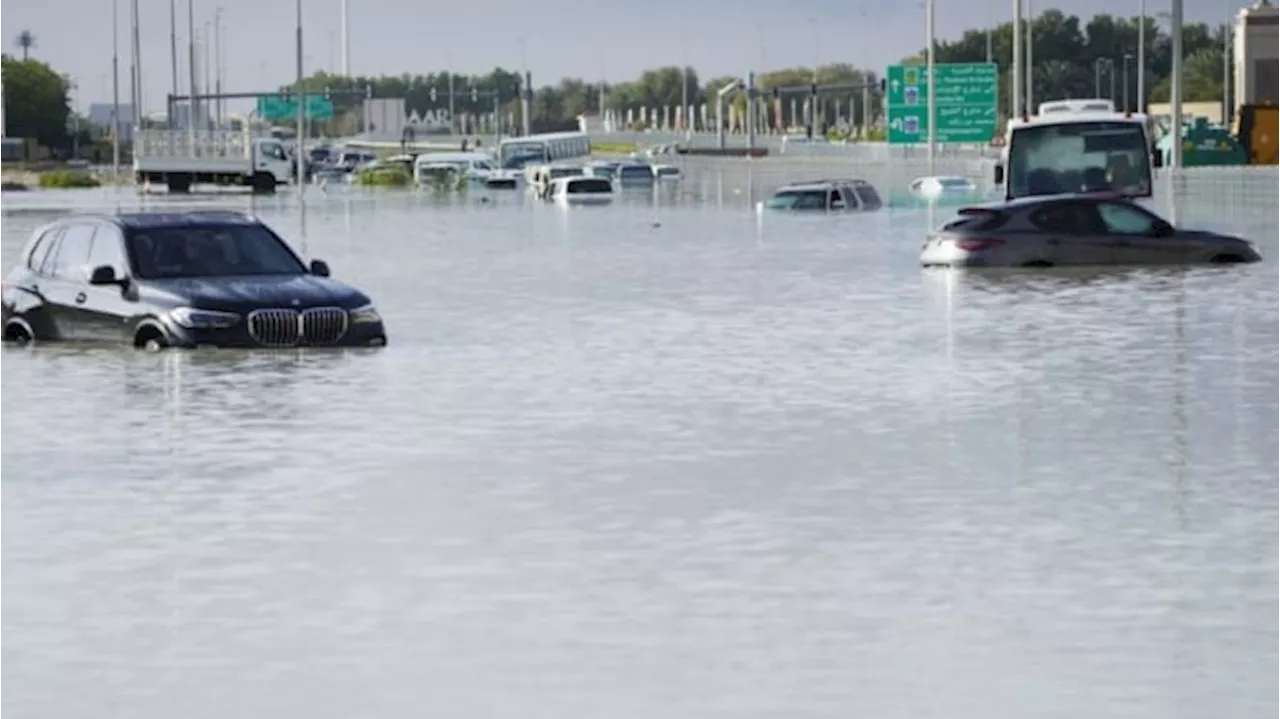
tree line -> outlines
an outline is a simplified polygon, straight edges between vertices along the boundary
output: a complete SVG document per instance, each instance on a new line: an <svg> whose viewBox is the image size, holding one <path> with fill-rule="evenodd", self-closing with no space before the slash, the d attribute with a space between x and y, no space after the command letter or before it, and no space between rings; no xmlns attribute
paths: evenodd
<svg viewBox="0 0 1280 719"><path fill-rule="evenodd" d="M1123 104L1123 78L1128 70L1131 109L1143 106L1137 95L1137 54L1139 19L1100 14L1086 21L1053 9L1040 13L1030 24L1034 62L1031 74L1035 99L1090 98L1098 93L1110 97L1113 76L1117 105ZM609 109L619 111L681 106L686 87L691 106L713 102L719 88L742 78L729 76L704 79L692 68L665 66L646 71L632 81L613 83L570 78L534 88L530 121L536 132L575 127L577 115ZM23 58L3 57L3 75L6 136L33 138L50 148L69 144L70 86L66 79L41 60L29 56L36 42L28 30L16 38ZM420 114L449 107L450 73L445 71L393 76L345 77L319 72L303 80L302 89L310 93L331 89L336 120L320 129L334 135L350 130L366 91L374 97L404 97L407 108ZM822 103L848 109L854 118L877 117L881 106L880 71L839 62L816 68L797 67L761 72L756 84L768 97L772 87L869 83L873 88L865 94L859 89L823 94ZM1193 22L1183 27L1184 65L1183 91L1185 101L1213 101L1221 99L1223 88L1223 28ZM1012 22L991 28L966 30L960 38L935 44L935 61L943 63L996 61L1000 68L1000 111L1009 109L1012 37ZM503 115L519 116L520 73L497 67L483 76L452 75L454 112L481 115L493 112L495 92ZM1149 102L1166 101L1169 95L1172 54L1171 38L1156 18L1145 19L1146 88ZM924 51L903 60L904 64L923 62ZM739 92L729 100L741 109L746 102ZM296 91L292 84L278 88L283 93Z"/></svg>

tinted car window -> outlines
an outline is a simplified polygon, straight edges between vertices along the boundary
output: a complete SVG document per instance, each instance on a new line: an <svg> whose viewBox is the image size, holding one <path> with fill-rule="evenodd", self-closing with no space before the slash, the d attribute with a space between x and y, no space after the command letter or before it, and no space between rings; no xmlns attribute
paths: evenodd
<svg viewBox="0 0 1280 719"><path fill-rule="evenodd" d="M1117 203L1102 203L1096 208L1106 229L1111 233L1120 234L1144 235L1152 233L1154 227L1153 218L1142 211L1134 207Z"/></svg>
<svg viewBox="0 0 1280 719"><path fill-rule="evenodd" d="M608 180L596 178L589 179L581 179L568 183L566 190L567 194L589 194L612 193L612 185Z"/></svg>
<svg viewBox="0 0 1280 719"><path fill-rule="evenodd" d="M86 224L74 224L66 227L56 250L56 256L52 258L52 275L61 279L76 280L85 280L85 266L87 265L95 230L94 226Z"/></svg>
<svg viewBox="0 0 1280 719"><path fill-rule="evenodd" d="M780 192L768 201L767 206L773 209L812 210L826 210L827 193L822 190L792 190Z"/></svg>
<svg viewBox="0 0 1280 719"><path fill-rule="evenodd" d="M641 166L633 165L631 166L625 166L621 167L618 173L619 180L650 180L654 177L652 169L646 166Z"/></svg>
<svg viewBox="0 0 1280 719"><path fill-rule="evenodd" d="M301 262L283 242L264 226L249 224L209 224L130 230L126 236L126 244L134 275L144 279L161 279L247 275L301 274L306 271Z"/></svg>
<svg viewBox="0 0 1280 719"><path fill-rule="evenodd" d="M873 187L865 185L855 185L854 190L864 210L872 210L882 208L882 201Z"/></svg>
<svg viewBox="0 0 1280 719"><path fill-rule="evenodd" d="M38 239L29 256L27 264L29 268L35 271L40 272L44 263L49 255L50 251L57 243L58 238L61 233L61 228L55 228L47 231Z"/></svg>
<svg viewBox="0 0 1280 719"><path fill-rule="evenodd" d="M1032 223L1039 229L1050 232L1081 234L1095 232L1100 229L1096 214L1092 207L1081 203L1062 203L1048 206L1037 211L1030 218Z"/></svg>
<svg viewBox="0 0 1280 719"><path fill-rule="evenodd" d="M117 277L122 277L128 274L121 244L121 237L119 231L111 227L99 227L94 236L87 264L91 270L103 266L108 266L113 269Z"/></svg>

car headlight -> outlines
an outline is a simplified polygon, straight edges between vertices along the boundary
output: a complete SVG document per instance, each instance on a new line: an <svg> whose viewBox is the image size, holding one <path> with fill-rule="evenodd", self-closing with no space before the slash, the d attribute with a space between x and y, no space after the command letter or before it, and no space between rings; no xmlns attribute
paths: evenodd
<svg viewBox="0 0 1280 719"><path fill-rule="evenodd" d="M240 321L241 316L235 313L207 310L188 307L180 307L170 311L170 317L180 326L190 329L214 329L232 327Z"/></svg>
<svg viewBox="0 0 1280 719"><path fill-rule="evenodd" d="M349 324L372 323L381 322L381 317L375 306L371 303L349 311Z"/></svg>

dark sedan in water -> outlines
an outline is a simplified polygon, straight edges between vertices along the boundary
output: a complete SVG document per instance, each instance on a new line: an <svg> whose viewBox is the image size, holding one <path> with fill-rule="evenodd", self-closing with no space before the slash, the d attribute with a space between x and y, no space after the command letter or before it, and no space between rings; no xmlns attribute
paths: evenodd
<svg viewBox="0 0 1280 719"><path fill-rule="evenodd" d="M23 250L19 265L4 278L1 306L5 342L60 340L122 342L146 348L211 346L232 347L383 346L387 339L380 313L365 294L329 277L329 268L321 259L305 264L279 236L255 218L235 212L208 211L68 217L36 230Z"/></svg>
<svg viewBox="0 0 1280 719"><path fill-rule="evenodd" d="M1207 231L1178 228L1125 197L1110 193L1035 196L961 209L958 216L926 239L919 259L924 266L945 267L1026 267L1213 263L1217 264L1252 263L1262 259L1255 246L1243 238Z"/></svg>

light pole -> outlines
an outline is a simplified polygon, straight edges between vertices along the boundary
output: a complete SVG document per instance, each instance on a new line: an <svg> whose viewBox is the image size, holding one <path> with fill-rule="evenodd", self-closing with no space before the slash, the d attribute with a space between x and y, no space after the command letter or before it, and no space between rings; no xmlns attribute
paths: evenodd
<svg viewBox="0 0 1280 719"><path fill-rule="evenodd" d="M1034 61L1033 57L1034 33L1034 21L1035 17L1031 0L1026 0L1027 27L1026 42L1025 93L1025 102L1028 112L1034 107Z"/></svg>
<svg viewBox="0 0 1280 719"><path fill-rule="evenodd" d="M1130 73L1130 62L1133 58L1133 55L1126 52L1123 56L1123 111L1127 113L1130 109L1129 79Z"/></svg>
<svg viewBox="0 0 1280 719"><path fill-rule="evenodd" d="M120 124L118 36L118 0L112 0L112 156L113 178L118 178L120 167Z"/></svg>
<svg viewBox="0 0 1280 719"><path fill-rule="evenodd" d="M1104 57L1100 57L1095 60L1094 66L1095 74L1095 97L1099 99L1103 98L1101 86L1101 80L1102 70L1112 64L1111 59Z"/></svg>
<svg viewBox="0 0 1280 719"><path fill-rule="evenodd" d="M1010 118L1019 117L1022 113L1022 74L1023 54L1021 33L1022 29L1023 0L1013 0L1012 47L1011 63L1012 67L1011 86L1011 103Z"/></svg>
<svg viewBox="0 0 1280 719"><path fill-rule="evenodd" d="M306 251L306 220L304 191L305 171L305 138L303 132L304 128L305 110L303 89L304 69L302 11L302 0L296 0L296 84L295 88L296 106L295 150L298 196L299 227L303 243L304 255Z"/></svg>
<svg viewBox="0 0 1280 719"><path fill-rule="evenodd" d="M1145 46L1146 42L1145 35L1145 30L1147 23L1147 15L1146 0L1140 0L1140 15L1138 33L1137 64L1137 92L1136 103L1138 111L1146 113L1145 79L1146 65Z"/></svg>
<svg viewBox="0 0 1280 719"><path fill-rule="evenodd" d="M926 27L927 43L926 50L927 94L927 117L928 127L927 144L928 168L930 176L935 176L936 156L936 124L935 41L935 0L927 0L926 7Z"/></svg>

